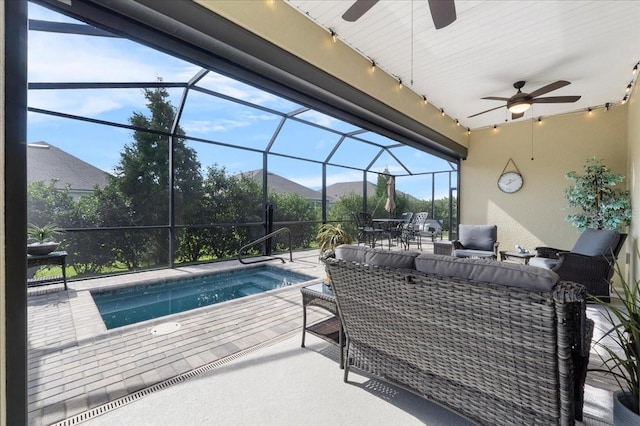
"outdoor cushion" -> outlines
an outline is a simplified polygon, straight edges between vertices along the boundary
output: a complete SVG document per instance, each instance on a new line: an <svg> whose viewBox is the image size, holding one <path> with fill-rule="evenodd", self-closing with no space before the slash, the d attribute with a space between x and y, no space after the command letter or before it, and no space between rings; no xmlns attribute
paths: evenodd
<svg viewBox="0 0 640 426"><path fill-rule="evenodd" d="M460 258L471 258L475 257L482 258L491 257L491 258L495 256L495 251L475 250L458 249L453 252L453 256Z"/></svg>
<svg viewBox="0 0 640 426"><path fill-rule="evenodd" d="M552 269L559 263L559 259L540 257L537 256L532 258L529 261L529 266L533 266L548 269Z"/></svg>
<svg viewBox="0 0 640 426"><path fill-rule="evenodd" d="M393 252L373 249L369 249L366 253L365 257L366 261L365 263L372 265L394 268L411 269L415 269L415 259L420 253L411 251L401 252Z"/></svg>
<svg viewBox="0 0 640 426"><path fill-rule="evenodd" d="M619 239L619 233L614 230L607 230L585 229L580 236L574 246L571 252L588 256L612 256L612 251L615 247Z"/></svg>
<svg viewBox="0 0 640 426"><path fill-rule="evenodd" d="M467 225L461 224L459 227L459 237L458 241L463 245L465 249L478 250L493 251L497 236L497 225Z"/></svg>
<svg viewBox="0 0 640 426"><path fill-rule="evenodd" d="M336 259L343 260L349 262L366 263L366 259L365 257L367 250L367 246L349 245L344 244L337 247L335 251L335 255Z"/></svg>
<svg viewBox="0 0 640 426"><path fill-rule="evenodd" d="M525 290L539 292L550 292L558 281L560 276L550 270L530 267L526 265L482 259L456 258L450 256L426 254L422 254L415 259L416 270L431 274L448 277L454 277L520 288Z"/></svg>

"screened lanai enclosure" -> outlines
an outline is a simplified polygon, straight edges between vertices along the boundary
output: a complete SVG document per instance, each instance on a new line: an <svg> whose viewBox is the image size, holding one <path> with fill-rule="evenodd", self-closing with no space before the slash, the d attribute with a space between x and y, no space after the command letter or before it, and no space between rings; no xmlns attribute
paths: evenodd
<svg viewBox="0 0 640 426"><path fill-rule="evenodd" d="M186 53L153 35L128 37L125 25L89 10L80 21L63 2L29 3L28 66L28 223L39 225L53 224L64 231L58 237L69 254L70 276L81 277L234 258L240 247L284 226L291 230L293 250L316 248L315 236L320 223L341 223L353 230L351 211L367 211L379 219L422 210L441 222L446 232L457 226L458 160L411 138L410 132L403 134L335 105L328 96L322 100L267 77L259 70L243 71L212 55L201 59L197 53ZM393 176L396 185L395 210L386 212L387 180ZM277 237L270 245L274 252L288 250L286 236ZM260 254L266 248L257 244L249 253Z"/></svg>

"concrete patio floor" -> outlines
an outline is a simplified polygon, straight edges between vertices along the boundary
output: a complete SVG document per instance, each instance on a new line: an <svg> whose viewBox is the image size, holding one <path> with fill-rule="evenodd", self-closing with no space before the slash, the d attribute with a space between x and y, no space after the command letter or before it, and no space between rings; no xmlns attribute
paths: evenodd
<svg viewBox="0 0 640 426"><path fill-rule="evenodd" d="M302 324L302 307L300 289L306 283L247 297L112 330L107 330L89 293L91 288L107 288L163 278L188 276L204 272L227 270L239 266L237 261L152 271L69 283L69 291L61 291L62 287L29 289L28 308L28 388L30 425L76 424L78 415L174 378L223 362L266 348L283 337L299 336ZM594 425L609 424L611 381L589 373L587 380L592 416L585 424ZM323 279L325 275L324 268L318 261L318 251L294 252L294 261L282 265L273 261L268 263ZM309 308L309 323L323 319L329 314L322 309ZM175 330L167 334L153 333L154 328L164 324L177 324ZM432 251L431 244L424 244L424 252ZM591 362L597 362L597 355L592 353ZM225 424L225 419L218 417L219 424ZM179 404L170 399L167 404ZM131 422L140 425L140 419Z"/></svg>

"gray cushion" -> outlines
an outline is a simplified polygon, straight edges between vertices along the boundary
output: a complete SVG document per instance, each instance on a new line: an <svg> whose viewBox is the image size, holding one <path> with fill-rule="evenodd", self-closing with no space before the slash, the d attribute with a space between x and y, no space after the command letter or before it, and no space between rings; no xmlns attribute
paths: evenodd
<svg viewBox="0 0 640 426"><path fill-rule="evenodd" d="M367 246L349 245L341 245L336 248L335 253L336 259L343 260L349 262L366 263L366 259L365 257L368 250Z"/></svg>
<svg viewBox="0 0 640 426"><path fill-rule="evenodd" d="M580 236L574 246L571 252L588 256L612 256L612 251L615 247L619 239L619 233L614 230L607 230L585 229Z"/></svg>
<svg viewBox="0 0 640 426"><path fill-rule="evenodd" d="M443 276L454 277L520 288L525 290L537 292L547 292L551 291L560 278L555 272L545 269L531 267L527 265L480 259L456 258L449 256L426 254L422 254L415 259L416 270L427 273Z"/></svg>
<svg viewBox="0 0 640 426"><path fill-rule="evenodd" d="M408 251L402 252L394 252L372 249L367 251L365 258L367 264L379 266L383 266L392 268L415 269L415 258L421 253Z"/></svg>
<svg viewBox="0 0 640 426"><path fill-rule="evenodd" d="M492 251L497 240L497 225L467 225L461 224L459 227L459 242L467 249L477 250Z"/></svg>
<svg viewBox="0 0 640 426"><path fill-rule="evenodd" d="M534 257L529 260L529 266L533 266L548 269L552 269L559 263L559 259L548 258L542 257Z"/></svg>
<svg viewBox="0 0 640 426"><path fill-rule="evenodd" d="M452 256L463 258L471 257L486 258L491 258L496 256L495 251L473 250L459 249L452 252Z"/></svg>

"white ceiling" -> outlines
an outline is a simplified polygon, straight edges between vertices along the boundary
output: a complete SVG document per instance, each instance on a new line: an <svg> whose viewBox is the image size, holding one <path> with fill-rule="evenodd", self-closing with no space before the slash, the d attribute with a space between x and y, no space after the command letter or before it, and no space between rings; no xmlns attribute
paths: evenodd
<svg viewBox="0 0 640 426"><path fill-rule="evenodd" d="M501 105L500 101L480 99L488 96L509 97L516 93L513 83L519 80L527 81L523 91L528 93L557 80L569 80L572 84L542 96L581 95L579 102L563 104L534 104L521 120L602 107L607 103L620 104L625 94L625 89L638 75L632 76L632 69L640 60L640 0L540 1L455 0L457 20L445 28L435 30L426 0L381 0L354 23L345 21L340 17L356 0L285 0L291 5L319 25L335 32L340 40L374 61L384 71L398 78L418 96L426 95L429 102L466 127L474 129L512 121L506 107L471 118L466 117Z"/></svg>

